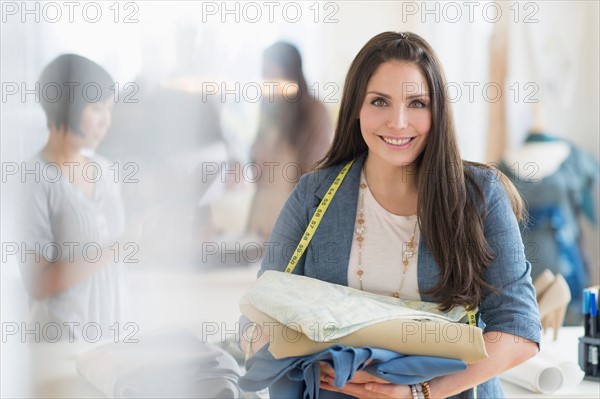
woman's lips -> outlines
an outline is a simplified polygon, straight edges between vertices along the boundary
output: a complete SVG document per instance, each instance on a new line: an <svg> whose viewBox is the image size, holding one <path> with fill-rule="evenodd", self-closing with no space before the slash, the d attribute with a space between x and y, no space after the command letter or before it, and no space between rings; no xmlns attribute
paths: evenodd
<svg viewBox="0 0 600 399"><path fill-rule="evenodd" d="M379 136L382 141L389 147L396 149L404 149L409 147L414 140L415 137L403 137L383 136Z"/></svg>

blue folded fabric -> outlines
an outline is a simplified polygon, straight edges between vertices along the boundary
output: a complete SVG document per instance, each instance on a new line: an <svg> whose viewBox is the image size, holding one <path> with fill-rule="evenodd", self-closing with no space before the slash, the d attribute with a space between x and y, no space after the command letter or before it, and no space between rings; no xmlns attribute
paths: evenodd
<svg viewBox="0 0 600 399"><path fill-rule="evenodd" d="M356 371L363 370L395 384L417 384L439 376L453 373L466 369L466 364L459 360L426 356L410 356L383 349L367 347L356 348L347 346L336 345L316 354L276 359L269 353L267 344L247 361L247 374L240 378L239 385L244 391L258 391L268 387L271 398L293 398L318 399L351 398L351 396L320 390L320 361L329 364L335 371L334 385L340 388L352 379ZM372 361L367 367L366 364L368 360Z"/></svg>

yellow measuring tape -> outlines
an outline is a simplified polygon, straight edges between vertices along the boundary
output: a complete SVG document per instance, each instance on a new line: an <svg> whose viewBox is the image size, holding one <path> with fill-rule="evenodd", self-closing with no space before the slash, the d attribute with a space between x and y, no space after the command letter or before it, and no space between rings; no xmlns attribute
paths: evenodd
<svg viewBox="0 0 600 399"><path fill-rule="evenodd" d="M312 217L309 224L304 233L285 270L286 273L292 273L305 250L312 238L316 230L320 223L323 216L336 192L343 181L348 171L354 162L354 159L345 165L331 185Z"/></svg>
<svg viewBox="0 0 600 399"><path fill-rule="evenodd" d="M354 160L348 162L340 172L321 201L310 221L285 270L286 273L292 273L300 259L305 251L321 221L324 214L331 202L334 196L347 174L347 173L354 162ZM467 315L469 325L475 327L477 326L476 311L468 310ZM477 395L476 386L473 386L474 399L477 399Z"/></svg>
<svg viewBox="0 0 600 399"><path fill-rule="evenodd" d="M467 316L469 324L469 325L473 327L477 327L477 324L476 311L472 310L468 310L467 312ZM473 399L477 399L477 386L476 384L473 388Z"/></svg>

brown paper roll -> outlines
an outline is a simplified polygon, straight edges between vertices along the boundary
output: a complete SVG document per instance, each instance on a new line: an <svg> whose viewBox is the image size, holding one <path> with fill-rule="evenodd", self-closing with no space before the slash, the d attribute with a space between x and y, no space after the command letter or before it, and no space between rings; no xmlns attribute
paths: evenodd
<svg viewBox="0 0 600 399"><path fill-rule="evenodd" d="M448 323L424 322L409 320L390 320L369 326L334 341L326 342L316 342L310 339L311 332L303 332L282 324L249 304L241 304L240 308L243 314L253 321L261 326L261 333L270 334L270 346L269 350L276 359L314 354L337 344L355 347L367 346L390 350L407 355L433 356L461 360L468 364L476 363L488 357L484 343L482 329L460 323Z"/></svg>

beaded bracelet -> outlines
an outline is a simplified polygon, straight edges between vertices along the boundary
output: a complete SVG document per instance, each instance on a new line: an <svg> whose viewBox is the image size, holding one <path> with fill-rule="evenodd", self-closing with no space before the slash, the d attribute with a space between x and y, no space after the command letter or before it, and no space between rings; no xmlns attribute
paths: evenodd
<svg viewBox="0 0 600 399"><path fill-rule="evenodd" d="M416 385L408 385L410 386L413 399L419 399L416 387Z"/></svg>
<svg viewBox="0 0 600 399"><path fill-rule="evenodd" d="M425 399L425 398L421 383L417 385L415 385L417 392L418 399Z"/></svg>
<svg viewBox="0 0 600 399"><path fill-rule="evenodd" d="M431 393L428 381L426 381L421 383L422 389L424 394L424 398L427 399L431 399Z"/></svg>

